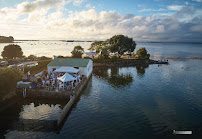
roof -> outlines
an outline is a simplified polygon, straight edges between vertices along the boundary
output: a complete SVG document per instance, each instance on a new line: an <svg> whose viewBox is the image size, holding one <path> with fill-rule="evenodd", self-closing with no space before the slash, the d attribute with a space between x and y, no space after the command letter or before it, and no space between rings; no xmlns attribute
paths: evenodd
<svg viewBox="0 0 202 139"><path fill-rule="evenodd" d="M99 53L93 52L85 52L86 55L97 55Z"/></svg>
<svg viewBox="0 0 202 139"><path fill-rule="evenodd" d="M64 74L64 75L58 78L57 79L63 82L73 81L77 79L75 78L69 74L67 73Z"/></svg>
<svg viewBox="0 0 202 139"><path fill-rule="evenodd" d="M61 67L52 72L64 72L73 73L77 73L81 70L71 67Z"/></svg>
<svg viewBox="0 0 202 139"><path fill-rule="evenodd" d="M48 65L49 66L61 66L76 67L87 67L88 63L89 63L90 59L84 59L70 58L55 58L55 59L51 61Z"/></svg>

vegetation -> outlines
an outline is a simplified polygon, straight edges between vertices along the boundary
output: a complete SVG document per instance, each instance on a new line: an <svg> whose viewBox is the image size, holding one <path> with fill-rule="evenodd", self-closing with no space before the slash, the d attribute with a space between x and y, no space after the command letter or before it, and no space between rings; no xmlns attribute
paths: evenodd
<svg viewBox="0 0 202 139"><path fill-rule="evenodd" d="M34 55L29 55L31 56L26 57L32 61L34 61L38 58Z"/></svg>
<svg viewBox="0 0 202 139"><path fill-rule="evenodd" d="M3 51L2 54L1 54L4 59L9 59L18 58L22 58L23 54L21 47L18 45L12 44L8 44L10 45L5 46Z"/></svg>
<svg viewBox="0 0 202 139"><path fill-rule="evenodd" d="M149 59L150 58L150 54L148 54L146 49L144 48L140 48L142 49L137 50L136 55L137 58L142 59Z"/></svg>
<svg viewBox="0 0 202 139"><path fill-rule="evenodd" d="M109 39L105 41L96 41L92 43L90 48L88 50L92 51L90 52L96 51L96 53L101 53L102 57L103 55L106 60L109 57L110 53L117 54L118 54L118 55L120 59L120 56L124 54L126 52L132 53L136 47L136 44L134 40L133 42L133 39L123 35L116 35L114 36Z"/></svg>
<svg viewBox="0 0 202 139"><path fill-rule="evenodd" d="M97 58L93 59L93 62L98 63L104 63L105 61L104 56L103 55L99 55Z"/></svg>
<svg viewBox="0 0 202 139"><path fill-rule="evenodd" d="M113 63L118 61L118 60L117 56L113 56L112 58L111 56L111 60L110 58L111 62L113 62Z"/></svg>
<svg viewBox="0 0 202 139"><path fill-rule="evenodd" d="M124 52L129 52L129 53L133 52L136 47L136 44L134 40L133 42L133 39L123 35L117 35L113 36L113 37L109 39L109 47L111 52L114 53L118 53L119 55L120 56L124 54Z"/></svg>
<svg viewBox="0 0 202 139"><path fill-rule="evenodd" d="M1 76L0 81L0 101L8 92L16 87L16 83L21 80L22 80L23 75L21 71L17 69L4 68L0 68L0 78Z"/></svg>
<svg viewBox="0 0 202 139"><path fill-rule="evenodd" d="M15 39L11 36L7 37L3 36L0 36L0 43L12 43L14 40Z"/></svg>
<svg viewBox="0 0 202 139"><path fill-rule="evenodd" d="M88 50L91 52L97 51L97 47L102 46L102 45L104 41L96 41L94 42L93 42Z"/></svg>
<svg viewBox="0 0 202 139"><path fill-rule="evenodd" d="M38 57L38 60L51 60L53 59L45 56L40 56L42 57Z"/></svg>
<svg viewBox="0 0 202 139"><path fill-rule="evenodd" d="M80 46L75 46L73 51L70 53L72 53L72 57L75 58L82 58L82 54L84 53L84 49Z"/></svg>
<svg viewBox="0 0 202 139"><path fill-rule="evenodd" d="M39 73L40 72L47 69L47 65L51 62L52 58L51 60L47 60L39 61L37 66L30 67L26 67L25 66L24 71L26 74L29 70L31 73L32 74Z"/></svg>

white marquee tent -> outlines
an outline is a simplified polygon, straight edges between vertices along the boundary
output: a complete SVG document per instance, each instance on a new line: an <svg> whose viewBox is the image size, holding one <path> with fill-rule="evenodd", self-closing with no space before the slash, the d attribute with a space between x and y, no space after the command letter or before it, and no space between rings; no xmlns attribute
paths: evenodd
<svg viewBox="0 0 202 139"><path fill-rule="evenodd" d="M61 67L57 69L53 72L62 72L73 73L77 73L81 70L71 67ZM71 75L70 74L70 76L71 76Z"/></svg>
<svg viewBox="0 0 202 139"><path fill-rule="evenodd" d="M67 73L66 72L63 76L56 78L59 80L64 83L64 82L73 81L77 79L75 78L69 74Z"/></svg>

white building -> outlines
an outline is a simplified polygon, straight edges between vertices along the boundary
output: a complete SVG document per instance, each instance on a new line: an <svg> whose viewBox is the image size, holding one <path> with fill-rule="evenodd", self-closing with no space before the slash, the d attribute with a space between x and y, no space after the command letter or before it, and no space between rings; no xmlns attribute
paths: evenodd
<svg viewBox="0 0 202 139"><path fill-rule="evenodd" d="M56 58L50 62L47 66L48 73L52 72L57 69L61 67L72 67L76 68L80 70L80 74L83 75L84 75L88 78L91 74L93 70L93 61L89 59L85 59L69 58Z"/></svg>
<svg viewBox="0 0 202 139"><path fill-rule="evenodd" d="M93 52L85 52L82 57L89 57L93 59L98 57L99 55L99 53Z"/></svg>

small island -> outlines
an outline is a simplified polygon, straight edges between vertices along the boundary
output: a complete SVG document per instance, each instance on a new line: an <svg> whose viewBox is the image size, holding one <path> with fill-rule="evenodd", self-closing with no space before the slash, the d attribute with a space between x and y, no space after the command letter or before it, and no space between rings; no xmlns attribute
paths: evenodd
<svg viewBox="0 0 202 139"><path fill-rule="evenodd" d="M15 39L11 36L8 37L4 36L0 36L0 43L12 43L14 40Z"/></svg>

